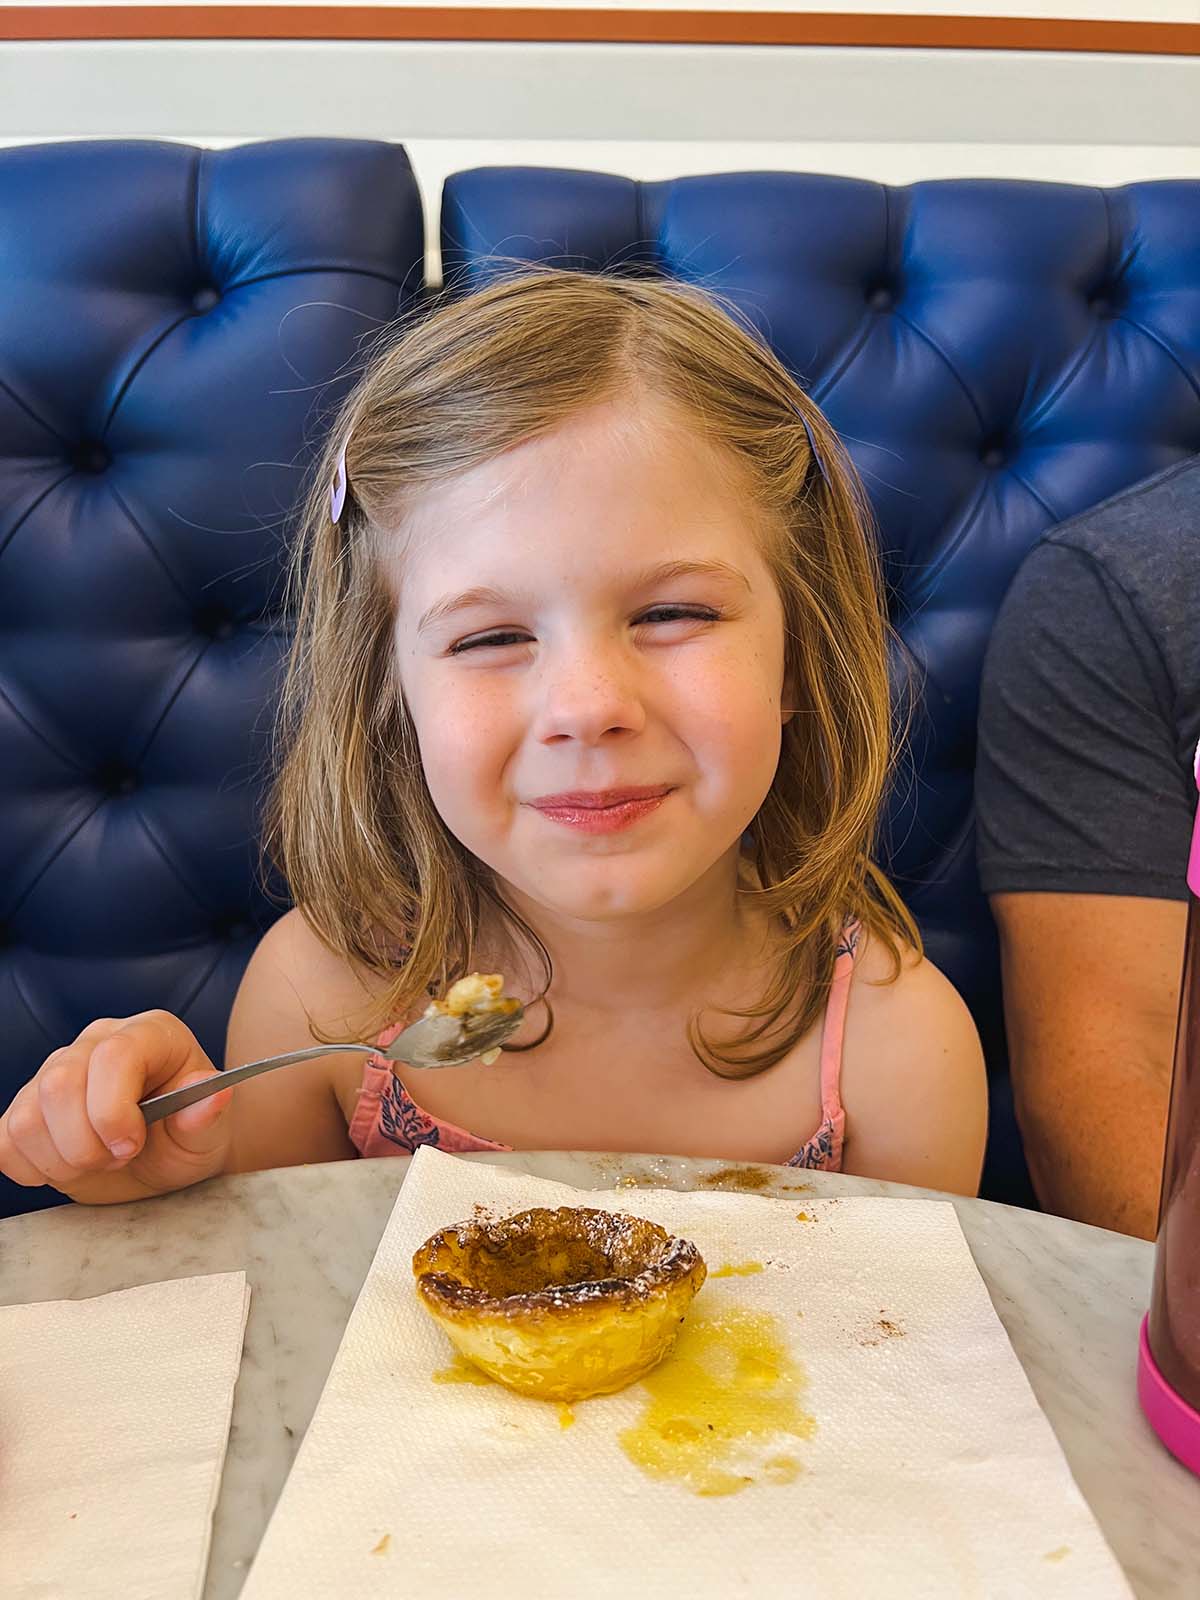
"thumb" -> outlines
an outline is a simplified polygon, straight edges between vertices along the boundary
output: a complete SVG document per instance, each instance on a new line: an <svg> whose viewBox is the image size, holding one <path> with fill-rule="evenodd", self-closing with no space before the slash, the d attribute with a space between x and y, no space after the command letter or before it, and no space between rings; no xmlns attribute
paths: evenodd
<svg viewBox="0 0 1200 1600"><path fill-rule="evenodd" d="M164 1119L163 1127L176 1145L190 1154L202 1155L215 1154L223 1148L229 1137L229 1110L234 1090L228 1089L216 1093ZM197 1072L188 1076L174 1087L181 1088L211 1079L214 1073Z"/></svg>

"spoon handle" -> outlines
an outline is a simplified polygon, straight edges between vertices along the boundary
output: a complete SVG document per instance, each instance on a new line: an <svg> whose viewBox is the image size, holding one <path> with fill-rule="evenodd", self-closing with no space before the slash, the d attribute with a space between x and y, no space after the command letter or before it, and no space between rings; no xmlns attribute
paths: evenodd
<svg viewBox="0 0 1200 1600"><path fill-rule="evenodd" d="M226 1088L231 1088L252 1078L279 1068L336 1053L355 1053L366 1056L376 1052L373 1045L353 1044L322 1044L267 1058L224 1071L190 1085L147 1098L138 1103L147 1126Z"/></svg>

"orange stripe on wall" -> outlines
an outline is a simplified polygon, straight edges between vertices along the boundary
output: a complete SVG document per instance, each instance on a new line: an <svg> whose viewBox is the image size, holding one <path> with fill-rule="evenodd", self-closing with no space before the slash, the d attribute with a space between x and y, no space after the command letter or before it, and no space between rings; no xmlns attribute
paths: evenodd
<svg viewBox="0 0 1200 1600"><path fill-rule="evenodd" d="M0 40L85 41L136 39L376 40L806 46L1200 55L1200 24L952 16L742 12L587 9L414 7L375 5L198 5L172 6L0 6Z"/></svg>

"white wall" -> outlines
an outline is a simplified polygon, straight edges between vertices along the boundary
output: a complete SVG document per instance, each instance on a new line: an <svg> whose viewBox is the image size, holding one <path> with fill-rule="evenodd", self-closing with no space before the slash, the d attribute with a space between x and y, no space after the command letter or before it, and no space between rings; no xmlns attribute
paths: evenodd
<svg viewBox="0 0 1200 1600"><path fill-rule="evenodd" d="M112 43L0 43L0 137L205 132L215 137L273 136L291 132L410 138L902 143L1189 146L1200 144L1200 57L911 49L370 42L122 41Z"/></svg>

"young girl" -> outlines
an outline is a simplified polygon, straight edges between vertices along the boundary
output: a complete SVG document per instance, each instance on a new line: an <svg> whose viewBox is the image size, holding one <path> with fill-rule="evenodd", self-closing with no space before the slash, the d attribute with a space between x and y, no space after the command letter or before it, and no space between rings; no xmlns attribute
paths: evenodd
<svg viewBox="0 0 1200 1600"><path fill-rule="evenodd" d="M976 1190L985 1136L986 1079L972 1022L952 987L920 956L913 922L869 857L892 753L885 625L872 539L857 483L832 431L773 355L698 293L647 281L543 271L498 283L411 326L372 366L345 407L308 504L299 555L298 629L283 705L284 757L273 803L271 839L298 905L260 941L236 998L226 1044L229 1065L325 1040L392 1037L455 979L472 970L500 972L529 1014L498 1063L428 1073L338 1054L212 1097L146 1130L136 1101L214 1071L185 1025L165 1012L95 1022L49 1059L0 1120L0 1168L22 1185L51 1184L80 1202L107 1203L173 1190L222 1172L408 1151L426 1141L451 1151L550 1148L642 1151L821 1167L966 1193Z"/></svg>

